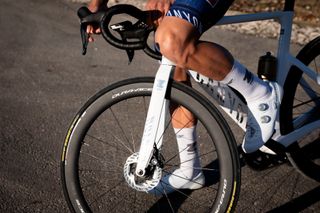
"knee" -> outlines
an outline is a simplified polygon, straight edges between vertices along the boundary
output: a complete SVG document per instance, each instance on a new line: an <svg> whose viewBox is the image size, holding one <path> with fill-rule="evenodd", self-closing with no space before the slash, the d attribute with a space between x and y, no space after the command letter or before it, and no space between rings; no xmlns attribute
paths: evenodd
<svg viewBox="0 0 320 213"><path fill-rule="evenodd" d="M196 47L192 41L193 40L187 39L185 35L180 34L173 30L161 28L157 30L155 39L157 44L159 45L160 51L165 57L172 61L180 67L183 68L187 68L188 66L188 58L194 54Z"/></svg>

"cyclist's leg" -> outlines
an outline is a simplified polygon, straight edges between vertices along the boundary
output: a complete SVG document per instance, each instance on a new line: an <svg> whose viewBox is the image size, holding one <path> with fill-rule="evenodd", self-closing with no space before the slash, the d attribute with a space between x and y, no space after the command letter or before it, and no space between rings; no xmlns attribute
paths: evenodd
<svg viewBox="0 0 320 213"><path fill-rule="evenodd" d="M208 5L200 7L203 11L192 7L195 2L204 4L208 4L206 0L199 1L177 0L170 9L167 16L162 21L156 33L156 41L159 45L161 53L174 62L180 67L186 69L193 69L206 76L215 80L221 81L236 89L246 98L250 110L248 122L249 130L246 134L246 138L245 148L248 153L256 150L264 144L271 136L274 130L274 123L276 115L277 98L273 88L268 83L264 82L250 72L239 63L235 61L230 53L224 48L217 44L209 42L200 42L199 38L202 32L215 23L218 20L210 14L217 14L221 16L225 12L232 1L215 1L217 6L208 12L207 9ZM209 18L216 19L209 23L201 23L201 20L206 20Z"/></svg>

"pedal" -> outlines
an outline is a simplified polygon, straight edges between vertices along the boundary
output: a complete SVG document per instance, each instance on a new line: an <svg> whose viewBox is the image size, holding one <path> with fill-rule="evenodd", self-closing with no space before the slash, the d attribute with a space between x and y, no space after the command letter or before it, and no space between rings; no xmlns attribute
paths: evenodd
<svg viewBox="0 0 320 213"><path fill-rule="evenodd" d="M264 146L268 149L275 153L277 155L285 155L286 149L283 145L271 139L267 141ZM261 151L263 151L262 149Z"/></svg>
<svg viewBox="0 0 320 213"><path fill-rule="evenodd" d="M271 140L270 140L266 143L265 144L265 148L263 148L255 152L248 154L241 152L242 156L243 156L244 162L247 165L251 168L259 171L267 169L271 167L280 165L287 162L288 161L285 150L285 147L275 141Z"/></svg>

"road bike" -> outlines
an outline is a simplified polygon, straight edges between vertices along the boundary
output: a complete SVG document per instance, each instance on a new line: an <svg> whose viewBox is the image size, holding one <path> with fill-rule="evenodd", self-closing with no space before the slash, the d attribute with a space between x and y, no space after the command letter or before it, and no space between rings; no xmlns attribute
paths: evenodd
<svg viewBox="0 0 320 213"><path fill-rule="evenodd" d="M227 86L201 75L192 69L188 71L194 82L204 90L198 90L173 80L174 64L154 50L148 38L156 28L149 23L151 11L142 11L131 5L116 5L104 11L91 14L85 7L79 9L78 14L81 19L81 32L83 44L83 54L87 53L88 37L85 31L87 24L99 24L104 38L115 47L126 50L130 61L134 58L134 50L142 50L151 57L161 60L161 64L155 77L141 77L123 80L108 86L93 96L77 113L68 130L63 146L61 164L62 183L65 196L71 211L76 212L228 212L234 211L239 196L241 171L238 147L234 136L225 118L229 116L245 131L246 127L247 111L246 103L239 93ZM319 90L320 79L319 70L320 37L315 38L302 48L295 58L290 53L290 41L294 11L294 1L287 0L282 11L226 16L216 25L273 19L281 24L277 55L277 71L274 79L283 89L280 95L282 99L274 135L266 144L265 151L274 152L278 155L284 154L296 169L312 179L320 182L319 142L320 130L320 101ZM160 184L163 175L172 173L180 164L175 132L173 131L171 106L187 109L197 118L197 139L202 170L205 177L205 185L199 190L178 190L168 195L164 190L160 196L148 192ZM112 23L113 18L126 14L126 21ZM210 100L203 94L209 94Z"/></svg>

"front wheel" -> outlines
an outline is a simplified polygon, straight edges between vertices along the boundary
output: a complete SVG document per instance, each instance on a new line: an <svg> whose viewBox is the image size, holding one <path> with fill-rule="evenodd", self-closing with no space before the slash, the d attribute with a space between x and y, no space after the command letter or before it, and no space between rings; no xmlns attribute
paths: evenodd
<svg viewBox="0 0 320 213"><path fill-rule="evenodd" d="M187 86L173 82L170 90L166 96L167 101L176 106L183 106L193 113L198 120L197 129L197 139L202 170L205 177L205 186L197 190L177 190L171 194L166 194L159 196L141 191L129 184L125 177L127 168L130 162L134 162L137 158L153 84L153 78L136 78L123 81L110 86L100 92L89 100L76 116L67 134L63 149L61 167L63 185L66 199L72 212L78 212L224 212L233 211L238 198L240 186L240 167L236 144L230 129L215 107L200 95ZM162 147L160 151L162 162L161 171L156 170L157 174L171 174L180 164L175 132L172 127L171 115L167 112L165 124ZM147 181L152 181L152 177Z"/></svg>
<svg viewBox="0 0 320 213"><path fill-rule="evenodd" d="M320 119L320 86L299 69L295 67L292 67L289 73L284 86L284 95L281 107L281 130L282 134L286 134L312 122ZM320 182L320 128L317 129L288 147L288 157L291 163L300 171L305 175L315 180ZM320 37L317 37L306 45L299 53L296 57L303 63L308 66L319 74L320 70Z"/></svg>

